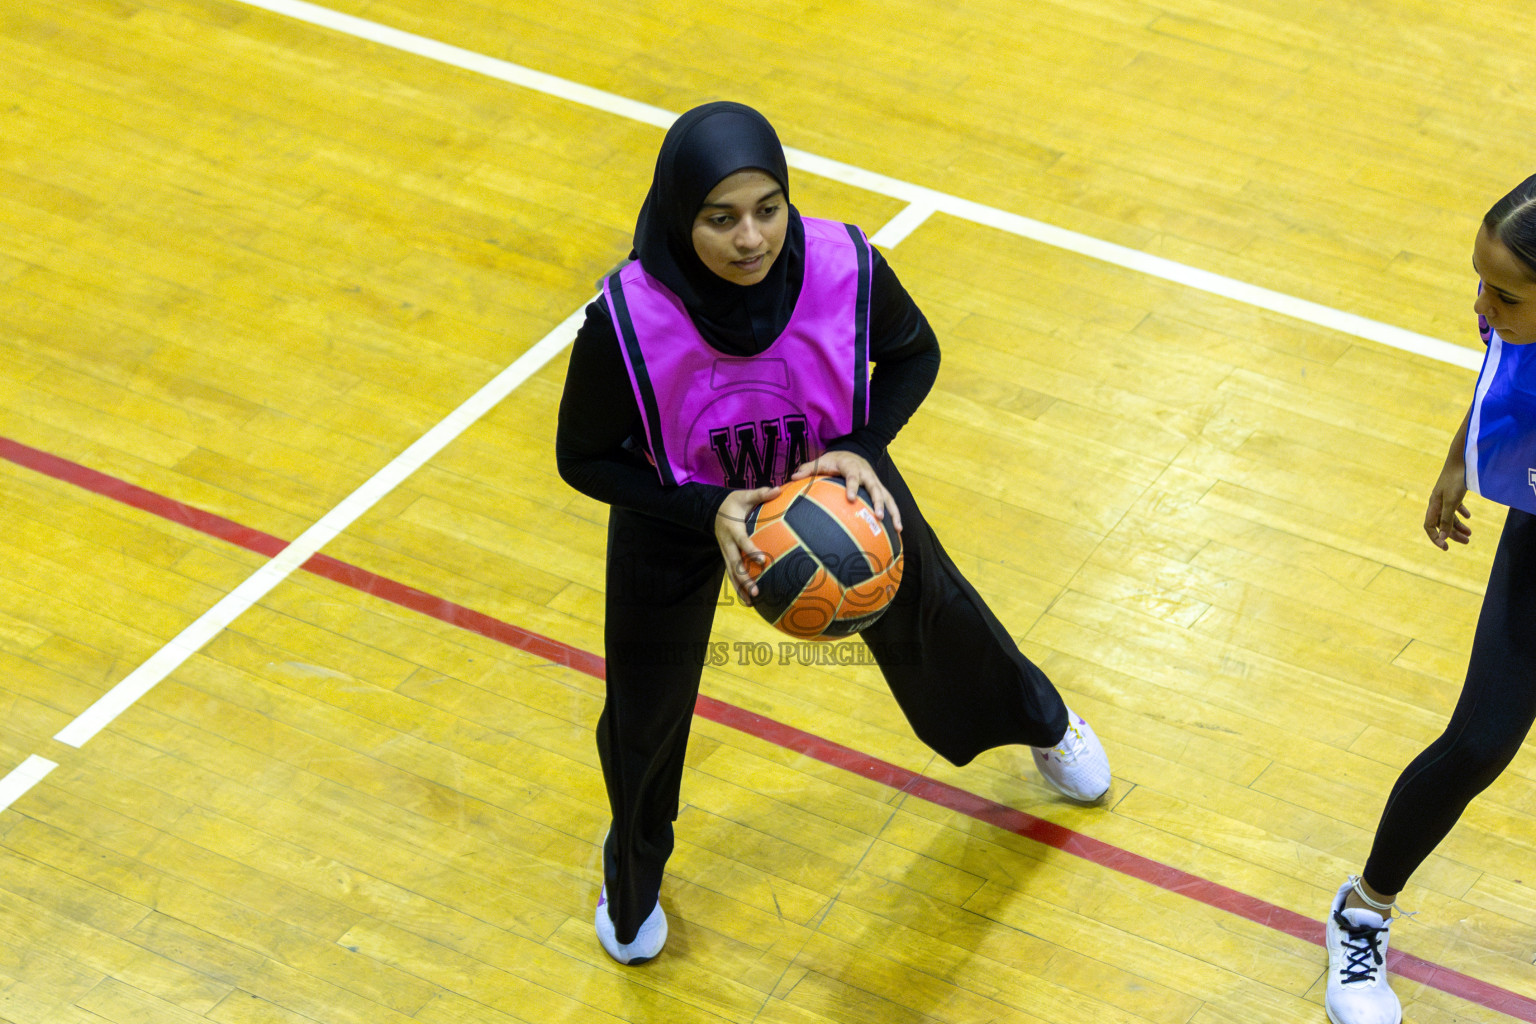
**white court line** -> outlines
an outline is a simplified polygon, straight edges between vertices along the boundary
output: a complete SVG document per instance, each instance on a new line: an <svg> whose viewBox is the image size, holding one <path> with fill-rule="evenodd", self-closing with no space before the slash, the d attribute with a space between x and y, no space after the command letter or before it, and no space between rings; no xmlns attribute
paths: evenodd
<svg viewBox="0 0 1536 1024"><path fill-rule="evenodd" d="M922 217L941 212L1072 252L1320 326L1473 370L1481 366L1482 350L1468 348L1132 249L786 146L786 159L791 166L835 181L904 200L920 208ZM504 61L298 0L240 0L242 3L610 113L660 127L668 128L677 115L669 111Z"/></svg>
<svg viewBox="0 0 1536 1024"><path fill-rule="evenodd" d="M919 202L913 202L904 208L893 218L870 238L870 242L877 246L887 248L896 246L926 221L935 211L933 207Z"/></svg>
<svg viewBox="0 0 1536 1024"><path fill-rule="evenodd" d="M54 739L79 748L167 676L330 541L462 433L572 341L584 317L585 302L574 313L281 551L72 721Z"/></svg>
<svg viewBox="0 0 1536 1024"><path fill-rule="evenodd" d="M5 810L56 767L56 763L36 755L30 755L18 766L0 780L0 811Z"/></svg>

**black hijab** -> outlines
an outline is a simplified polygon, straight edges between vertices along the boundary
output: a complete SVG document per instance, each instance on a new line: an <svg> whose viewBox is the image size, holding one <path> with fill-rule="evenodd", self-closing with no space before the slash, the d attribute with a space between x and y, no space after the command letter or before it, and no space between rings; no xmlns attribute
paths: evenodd
<svg viewBox="0 0 1536 1024"><path fill-rule="evenodd" d="M712 102L685 112L668 130L658 155L653 182L638 216L631 258L638 259L645 271L677 295L704 336L713 346L740 355L763 351L786 327L800 290L804 268L804 229L798 212L789 202L787 166L780 140L764 115L737 102ZM692 225L709 192L725 177L745 169L759 169L771 175L783 189L789 217L784 244L763 281L749 286L737 285L717 276L702 263L692 245Z"/></svg>

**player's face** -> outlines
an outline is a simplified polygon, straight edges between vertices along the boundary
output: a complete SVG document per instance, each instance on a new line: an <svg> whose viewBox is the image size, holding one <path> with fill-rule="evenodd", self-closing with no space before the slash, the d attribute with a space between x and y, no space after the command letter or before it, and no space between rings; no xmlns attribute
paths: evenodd
<svg viewBox="0 0 1536 1024"><path fill-rule="evenodd" d="M692 229L692 240L696 253L707 268L720 277L735 284L750 285L762 281L782 248L788 224L787 203L782 189L772 176L758 169L737 172L723 179L710 193L696 216Z"/></svg>
<svg viewBox="0 0 1536 1024"><path fill-rule="evenodd" d="M1473 266L1483 283L1473 310L1486 319L1505 341L1512 344L1527 344L1536 341L1536 275L1498 239L1489 235L1485 227L1480 228L1474 245Z"/></svg>

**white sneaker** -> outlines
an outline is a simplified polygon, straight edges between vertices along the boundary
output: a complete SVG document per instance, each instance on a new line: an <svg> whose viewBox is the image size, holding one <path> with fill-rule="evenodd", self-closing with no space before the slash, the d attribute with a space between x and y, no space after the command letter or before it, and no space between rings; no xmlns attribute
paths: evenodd
<svg viewBox="0 0 1536 1024"><path fill-rule="evenodd" d="M607 908L606 889L605 884L601 891L594 918L595 930L604 949L615 961L625 965L639 965L651 960L661 952L668 935L667 919L658 901L654 909L640 927L633 941L629 943L619 943L616 939L615 928Z"/></svg>
<svg viewBox="0 0 1536 1024"><path fill-rule="evenodd" d="M1067 732L1055 747L1031 747L1035 763L1044 780L1070 799L1087 803L1096 802L1108 792L1112 778L1106 754L1093 729L1069 707Z"/></svg>
<svg viewBox="0 0 1536 1024"><path fill-rule="evenodd" d="M1329 959L1325 1004L1328 1017L1335 1024L1401 1024L1402 1014L1399 999L1389 986L1385 964L1388 949L1391 920L1368 908L1343 909L1344 901L1354 882L1353 877L1338 890L1325 925L1325 942Z"/></svg>

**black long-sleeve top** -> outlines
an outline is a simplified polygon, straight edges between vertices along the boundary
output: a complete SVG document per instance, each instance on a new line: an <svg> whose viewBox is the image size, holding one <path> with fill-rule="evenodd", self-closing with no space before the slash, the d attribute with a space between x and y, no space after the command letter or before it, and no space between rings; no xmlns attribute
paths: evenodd
<svg viewBox="0 0 1536 1024"><path fill-rule="evenodd" d="M574 342L560 408L556 439L557 467L563 479L575 489L599 501L640 511L711 533L716 512L731 489L697 482L667 487L641 452L643 423L605 300L601 296L586 309L586 318ZM875 364L870 383L870 415L865 426L827 444L830 450L850 450L874 462L924 400L936 378L941 356L936 336L884 258L876 250L872 267L870 326L870 360Z"/></svg>

